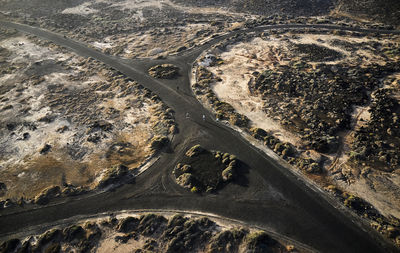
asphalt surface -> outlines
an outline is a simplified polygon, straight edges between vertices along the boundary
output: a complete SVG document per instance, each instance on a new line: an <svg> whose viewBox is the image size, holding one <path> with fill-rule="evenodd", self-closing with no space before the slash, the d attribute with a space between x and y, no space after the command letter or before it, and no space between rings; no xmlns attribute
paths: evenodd
<svg viewBox="0 0 400 253"><path fill-rule="evenodd" d="M328 196L306 183L280 163L254 147L237 133L226 126L214 121L213 117L197 100L192 94L189 81L192 63L205 50L216 43L236 33L277 29L317 28L365 32L400 33L399 31L381 31L323 25L274 25L255 28L245 31L238 31L216 38L205 44L176 56L163 60L154 60L146 59L130 61L106 55L85 45L48 31L24 25L0 21L1 26L11 28L43 38L70 49L81 56L94 58L121 72L159 95L164 102L174 110L180 132L174 137L170 148L165 151L157 162L137 178L134 183L125 185L112 191L54 200L47 206L39 207L31 205L9 208L0 211L0 238L4 240L18 233L31 232L33 227L38 231L46 229L53 224L72 217L83 217L105 212L114 212L122 210L155 209L182 210L206 212L241 221L247 224L271 230L307 245L319 252L397 252L396 248L359 219L345 210L339 209L340 205ZM244 175L237 183L228 186L215 195L195 195L176 185L171 175L173 167L186 150L192 144L200 144L209 149L213 149L234 154L247 165L243 167ZM181 68L181 76L175 80L159 81L147 75L147 68L158 63L173 63ZM190 120L185 117L187 111L190 115ZM206 115L206 121L202 120L202 114Z"/></svg>

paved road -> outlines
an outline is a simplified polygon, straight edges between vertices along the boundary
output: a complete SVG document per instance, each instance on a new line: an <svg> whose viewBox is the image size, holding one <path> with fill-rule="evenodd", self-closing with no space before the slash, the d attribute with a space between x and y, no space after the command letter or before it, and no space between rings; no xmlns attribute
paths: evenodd
<svg viewBox="0 0 400 253"><path fill-rule="evenodd" d="M225 35L197 48L165 60L148 60L128 61L103 54L82 44L48 31L4 21L0 21L1 26L14 28L27 33L33 34L68 48L82 56L95 58L130 77L160 96L162 100L176 112L175 116L180 130L173 140L170 151L166 151L157 162L137 178L134 183L125 185L113 191L52 201L50 205L38 208L30 205L2 210L0 214L0 237L4 239L42 224L51 224L76 216L88 216L104 212L110 212L122 210L153 209L186 210L207 212L238 220L277 232L308 245L318 251L325 252L396 252L395 248L383 239L379 234L363 224L360 220L337 208L334 200L305 183L278 162L252 146L238 134L225 126L214 122L211 115L192 95L189 83L191 65L200 53L219 41L233 34ZM243 169L246 174L238 183L228 186L216 195L193 195L175 184L171 175L171 170L187 147L199 143L208 148L236 154L246 165ZM146 72L148 67L156 63L176 63L181 69L181 78L171 81L159 81L148 76ZM254 31L274 29L311 28L316 25L275 25L252 29ZM316 28L364 31L359 29L321 25ZM185 119L185 112L190 112L191 119ZM204 123L201 117L202 113L208 117ZM372 29L365 32L378 32ZM180 87L178 92L176 86Z"/></svg>

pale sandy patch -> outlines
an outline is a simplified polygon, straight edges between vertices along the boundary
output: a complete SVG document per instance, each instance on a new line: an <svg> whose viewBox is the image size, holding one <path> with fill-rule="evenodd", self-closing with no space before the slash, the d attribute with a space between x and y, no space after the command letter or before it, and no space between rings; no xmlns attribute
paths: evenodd
<svg viewBox="0 0 400 253"><path fill-rule="evenodd" d="M377 210L387 217L394 216L400 220L400 175L395 173L388 174L383 172L381 173L374 173L374 175L369 175L367 179L362 178L349 185L343 183L342 185L345 189L351 192L356 192L357 195L371 203Z"/></svg>
<svg viewBox="0 0 400 253"><path fill-rule="evenodd" d="M0 112L1 122L17 122L12 134L5 126L0 131L0 170L1 182L6 184L7 190L3 198L32 198L48 186L69 183L79 186L93 187L96 180L104 170L114 165L123 163L131 168L143 168L145 162L149 162L151 151L149 145L150 140L155 134L151 126L159 119L152 114L160 105L153 105L151 101L131 93L119 99L120 85L113 86L109 78L110 72L104 69L94 74L83 64L86 60L77 56L50 49L40 45L24 36L20 36L1 41L3 46L12 53L9 60L13 65L23 61L25 65L12 74L1 76L1 83L16 83L3 95L8 97L0 103L0 108L11 105L11 109ZM40 83L35 83L29 79L25 80L25 70L34 66L36 61L54 60L57 67L55 71L42 75ZM86 123L80 120L86 113L91 114L92 110L98 111L98 120L106 119L113 126L112 130L91 132L90 122ZM101 94L95 104L84 102L97 94ZM39 153L45 145L51 145L49 153ZM50 98L62 107L50 107L48 99ZM90 141L89 136L99 136L100 141ZM98 84L105 84L107 88L97 91ZM86 94L76 100L72 96L80 93ZM111 98L107 98L109 94L114 94ZM27 113L19 113L24 109ZM100 98L104 94L106 98ZM88 106L87 110L82 106ZM51 117L48 121L45 117ZM117 115L112 117L107 115Z"/></svg>
<svg viewBox="0 0 400 253"><path fill-rule="evenodd" d="M92 2L85 2L80 5L70 8L68 8L62 11L61 13L64 14L71 14L86 15L96 13L98 12L98 10L90 8L90 4L91 6Z"/></svg>
<svg viewBox="0 0 400 253"><path fill-rule="evenodd" d="M275 40L267 41L257 38L248 43L240 43L230 48L219 56L224 60L224 64L214 67L210 67L209 70L222 79L222 82L215 83L212 88L214 92L220 100L231 104L238 113L245 115L250 119L253 126L261 128L270 131L282 141L298 144L300 142L300 138L289 132L283 129L280 123L268 117L263 110L265 100L257 96L251 95L248 87L248 83L251 78L254 71L262 71L265 66L277 62L281 62L285 61L285 57L281 54L279 49L273 50L271 44L274 46L279 46L279 42Z"/></svg>

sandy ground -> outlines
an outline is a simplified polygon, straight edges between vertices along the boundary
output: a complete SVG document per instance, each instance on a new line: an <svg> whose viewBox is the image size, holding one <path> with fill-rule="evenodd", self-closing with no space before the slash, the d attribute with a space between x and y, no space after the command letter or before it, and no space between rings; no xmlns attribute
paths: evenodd
<svg viewBox="0 0 400 253"><path fill-rule="evenodd" d="M152 153L148 145L150 140L156 133L153 127L160 119L153 114L161 109L161 104L153 102L139 93L127 92L127 88L131 86L134 92L138 90L133 82L116 82L110 76L111 72L105 68L97 72L90 72L83 58L39 45L25 36L20 36L1 41L1 46L11 52L9 57L10 65L19 65L19 69L0 77L0 85L10 87L0 95L0 151L0 174L1 182L6 184L7 190L1 198L32 198L48 186L69 184L92 187L104 170L116 164L124 164L132 168L138 168ZM91 127L95 122L105 120L112 129L106 130ZM45 145L52 146L48 152L40 153ZM47 62L51 64L51 68L41 69Z"/></svg>
<svg viewBox="0 0 400 253"><path fill-rule="evenodd" d="M267 117L263 110L264 102L262 98L251 95L248 87L248 83L254 71L261 71L265 65L270 64L275 61L284 61L284 57L280 57L280 48L279 41L274 39L270 41L265 41L260 38L256 38L249 43L241 43L228 47L228 51L220 54L224 64L214 67L210 67L209 70L222 79L222 82L217 82L213 87L214 92L220 100L230 103L238 112L247 116L252 121L252 125L256 127L262 128L273 133L282 141L294 143L299 143L300 138L284 130L276 120Z"/></svg>
<svg viewBox="0 0 400 253"><path fill-rule="evenodd" d="M253 125L272 132L277 137L283 141L288 142L299 146L299 137L283 129L278 121L267 117L263 110L265 99L251 95L248 88L248 82L252 77L252 73L256 71L261 72L267 67L274 69L275 64L285 65L299 57L286 50L290 43L294 43L317 44L341 52L345 57L338 61L324 62L327 64L337 64L341 62L349 62L360 60L364 63L376 62L384 65L383 58L374 54L371 50L359 48L356 52L352 52L332 43L337 40L349 43L361 43L367 40L364 38L357 38L326 35L304 34L306 35L287 36L282 39L271 36L266 38L257 37L247 43L240 43L227 47L227 51L222 53L220 56L225 63L208 69L221 78L223 82L217 82L213 87L214 92L220 100L230 103L238 112L247 116L251 120ZM381 44L391 42L388 40L380 40ZM309 63L316 64L314 61ZM379 40L373 40L375 43Z"/></svg>
<svg viewBox="0 0 400 253"><path fill-rule="evenodd" d="M97 3L105 3L109 4L113 7L119 8L123 10L138 10L151 7L153 8L162 9L166 7L171 7L180 10L184 12L196 14L205 14L203 13L212 14L225 14L242 16L245 14L237 13L233 13L228 10L228 8L201 7L193 8L189 7L181 6L172 2L168 0L124 0L116 2L108 0L93 0L82 3L82 4L72 8L68 8L63 11L63 13L70 13L82 15L92 14L94 10L90 8L91 5Z"/></svg>
<svg viewBox="0 0 400 253"><path fill-rule="evenodd" d="M338 182L343 188L356 193L362 198L367 200L383 214L388 217L393 216L400 219L400 173L397 171L390 173L379 171L375 171L372 173L365 173L358 169L349 167L346 163L349 157L343 153L338 160L338 169L348 173L348 177L353 179L349 183ZM356 107L353 113L354 125L354 129L357 129L363 126L367 126L370 117L369 106L363 107ZM400 72L387 77L388 82L384 81L384 85L383 88L394 90L393 95L400 102L400 93L398 83L400 80ZM344 148L349 150L353 136L353 132L350 132L346 137L344 141ZM369 172L371 169L367 167L362 169Z"/></svg>
<svg viewBox="0 0 400 253"><path fill-rule="evenodd" d="M155 240L160 248L165 250L166 244L167 242L161 240L161 234L156 231L153 235L145 236L140 233L137 233L137 237L129 239L126 243L122 243L115 240L116 236L125 236L126 234L117 231L116 228L109 224L110 218L115 218L119 220L129 217L139 218L143 215L152 214L160 215L169 220L169 219L178 214L191 220L207 218L216 224L208 230L212 235L228 230L246 228L250 233L263 231L256 227L251 227L238 221L233 220L207 213L184 211L177 212L166 210L164 211L151 212L145 211L122 211L111 216L104 214L99 214L98 218L83 219L75 222L74 224L85 227L85 224L97 224L101 232L101 238L90 252L104 253L109 252L123 253L130 252L135 252L135 250L143 250L147 242ZM285 245L287 249L296 249L293 245L297 245L297 249L292 252L307 252L310 250L308 246L302 244L292 240L292 239L270 231L266 231L270 236L279 241L280 244ZM75 252L79 251L75 245L64 243L62 245L62 250L66 252ZM41 235L32 235L21 241L30 240L31 244L35 244ZM204 252L203 250L197 249L192 252ZM245 252L244 249L239 249L239 252Z"/></svg>
<svg viewBox="0 0 400 253"><path fill-rule="evenodd" d="M104 51L102 52L112 53L114 48L123 47L123 50L118 54L121 56L126 58L149 57L156 57L161 55L174 54L182 46L189 48L196 44L197 45L201 44L210 39L208 37L200 38L195 35L201 32L212 29L213 33L218 31L209 24L186 24L188 25L172 28L168 28L160 29L157 33L153 30L135 33L126 36L118 35L106 37L103 43L95 42L92 45Z"/></svg>
<svg viewBox="0 0 400 253"><path fill-rule="evenodd" d="M101 13L117 10L127 14L131 24L144 25L145 28L139 31L118 33L98 39L92 39L93 28L85 27L85 35L81 34L70 34L70 36L77 36L81 39L85 40L95 47L100 49L107 53L117 55L128 58L147 57L154 57L163 56L176 53L182 47L190 48L203 43L208 40L214 35L242 25L242 23L229 20L230 18L241 20L246 17L253 18L252 16L230 12L225 8L202 7L194 8L177 5L168 0L123 0L118 2L107 0L90 0L72 8L65 9L60 13L80 15L83 17L91 19L93 24L98 25L100 30L103 25L102 22L109 23L115 21L103 20ZM164 22L169 22L165 18L161 17L157 25L153 25L150 30L146 25L150 18L153 23L155 16L160 15L159 11L172 11L189 17L194 16L193 20L180 25L158 26ZM225 23L223 28L211 25L212 22L204 21L203 15L218 15L215 21L221 21ZM155 12L154 16L149 16L148 11ZM121 24L116 24L115 29L121 28ZM221 19L221 15L225 15L226 19ZM99 4L106 6L101 8ZM98 37L98 33L93 37Z"/></svg>
<svg viewBox="0 0 400 253"><path fill-rule="evenodd" d="M299 146L300 138L294 134L283 129L278 119L269 118L263 110L265 99L252 95L248 88L248 82L253 77L252 72L262 72L267 68L274 69L276 65L285 65L292 61L298 60L299 56L287 50L288 46L292 43L317 44L340 52L344 57L334 61L323 62L332 65L343 63L358 66L367 65L371 62L384 65L385 61L384 56L380 54L379 49L375 49L369 45L376 43L384 45L395 41L399 38L392 39L388 38L380 39L372 38L314 34L299 34L290 33L283 35L275 36L257 37L249 42L241 42L227 47L226 51L216 55L223 60L224 64L207 68L223 81L216 82L212 88L219 99L232 105L238 113L246 115L251 121L252 126L259 127L272 133L281 140ZM400 218L400 185L398 174L381 173L371 174L367 179L361 176L361 171L352 169L347 166L349 146L351 142L353 131L343 133L344 144L340 154L330 156L331 162L327 164L333 171L340 170L347 171L352 176L352 180L345 183L341 181L336 181L343 189L357 194L372 204L386 216L392 215ZM353 114L353 127L357 128L367 123L370 117L367 107L355 107ZM308 62L314 66L319 62ZM355 44L355 48L348 47ZM202 64L207 66L207 61Z"/></svg>

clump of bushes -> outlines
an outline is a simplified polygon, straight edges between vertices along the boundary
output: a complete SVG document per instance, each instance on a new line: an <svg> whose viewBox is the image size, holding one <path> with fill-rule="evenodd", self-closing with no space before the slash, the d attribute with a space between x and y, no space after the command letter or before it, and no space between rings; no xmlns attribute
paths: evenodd
<svg viewBox="0 0 400 253"><path fill-rule="evenodd" d="M198 155L204 152L206 150L199 145L196 145L192 147L186 152L185 156L186 155L188 157L193 157Z"/></svg>
<svg viewBox="0 0 400 253"><path fill-rule="evenodd" d="M152 150L156 151L160 150L164 147L169 143L169 139L167 137L163 136L156 136L152 138L150 142L150 146Z"/></svg>
<svg viewBox="0 0 400 253"><path fill-rule="evenodd" d="M18 239L14 239L3 242L0 246L0 252L60 252L60 250L66 248L70 251L83 252L92 252L102 239L103 233L105 229L109 232L113 230L118 233L114 238L115 242L120 243L126 243L130 240L139 240L144 243L136 244L132 250L136 252L190 252L198 251L205 252L225 252L227 253L239 251L243 249L247 252L265 252L265 250L276 252L286 252L284 246L277 242L264 232L260 231L252 232L244 228L225 229L206 217L193 218L184 216L177 214L168 219L161 215L148 213L137 218L129 216L121 219L112 218L108 221L101 221L100 224L91 221L84 224L77 224L61 229L54 228L34 238L27 240L23 243Z"/></svg>
<svg viewBox="0 0 400 253"><path fill-rule="evenodd" d="M305 158L300 156L293 145L289 143L284 143L264 130L259 128L251 128L250 133L253 137L259 140L263 140L265 145L267 146L282 158L291 164L304 171L311 174L318 174L322 172L322 168L319 163L310 158Z"/></svg>
<svg viewBox="0 0 400 253"><path fill-rule="evenodd" d="M238 176L238 168L240 163L235 156L228 153L224 153L219 151L208 151L199 145L195 145L188 150L181 162L176 165L173 171L177 183L183 187L189 189L194 193L201 192L211 192L215 191L226 183L228 183L233 180Z"/></svg>
<svg viewBox="0 0 400 253"><path fill-rule="evenodd" d="M393 98L389 89L380 89L372 94L373 99L369 111L371 115L366 127L362 127L356 131L350 154L351 160L357 165L364 163L376 169L391 172L400 168L400 153L399 149L400 139L400 115L399 110L400 106L396 99Z"/></svg>
<svg viewBox="0 0 400 253"><path fill-rule="evenodd" d="M171 79L177 77L179 74L179 68L174 65L170 64L161 64L163 65L158 65L151 67L148 71L150 75L156 78L167 79Z"/></svg>
<svg viewBox="0 0 400 253"><path fill-rule="evenodd" d="M214 236L211 240L209 248L209 252L212 253L227 252L225 253L233 252L237 252L240 245L248 233L248 230L246 230L242 228L237 228L230 230L222 231Z"/></svg>
<svg viewBox="0 0 400 253"><path fill-rule="evenodd" d="M164 232L163 233L163 239L167 244L166 252L192 252L195 248L200 247L202 248L209 241L212 236L212 231L216 224L210 220L206 218L195 219L191 219L184 217L180 215L175 215L169 220Z"/></svg>
<svg viewBox="0 0 400 253"><path fill-rule="evenodd" d="M260 231L258 232L248 233L245 239L245 246L248 251L253 252L267 252L269 251L271 247L275 246L278 242L276 241L269 236L266 232Z"/></svg>
<svg viewBox="0 0 400 253"><path fill-rule="evenodd" d="M196 79L197 83L193 84L194 93L205 98L211 106L215 112L217 119L222 120L227 120L233 125L241 127L249 127L250 120L244 115L237 113L233 107L228 103L219 101L214 92L212 91L211 86L214 82L221 81L218 77L216 77L209 71L205 68L200 65L197 69Z"/></svg>
<svg viewBox="0 0 400 253"><path fill-rule="evenodd" d="M294 62L290 65L280 65L276 71L268 70L261 73L256 73L254 80L249 83L249 88L252 93L267 99L265 103L265 112L271 117L279 118L282 125L290 131L298 133L309 148L324 153L335 153L339 146L338 132L351 128L351 119L354 106L363 106L369 103L369 93L377 89L380 83L380 79L393 72L400 70L399 65L391 62L384 66L373 64L367 67L355 69L345 64L329 65L322 63L315 69L305 62ZM307 46L301 50L309 50Z"/></svg>
<svg viewBox="0 0 400 253"><path fill-rule="evenodd" d="M34 202L35 203L40 205L44 205L48 203L50 199L56 197L60 196L61 192L61 188L58 186L50 186L42 191L40 194L35 197Z"/></svg>
<svg viewBox="0 0 400 253"><path fill-rule="evenodd" d="M384 216L369 203L361 198L357 196L342 190L337 187L333 185L329 185L324 189L337 197L345 206L355 211L359 215L368 219L371 221L371 225L381 233L394 240L400 247L400 243L396 242L398 241L400 242L400 220L396 218L392 217L388 218Z"/></svg>
<svg viewBox="0 0 400 253"><path fill-rule="evenodd" d="M3 242L0 246L0 252L14 252L15 250L21 243L19 239L10 239L10 240Z"/></svg>
<svg viewBox="0 0 400 253"><path fill-rule="evenodd" d="M106 170L99 182L97 183L97 187L99 188L103 188L116 183L120 183L122 179L125 179L132 178L132 175L129 174L129 168L124 165L120 164L121 165L116 165Z"/></svg>
<svg viewBox="0 0 400 253"><path fill-rule="evenodd" d="M193 86L194 92L198 95L205 95L205 97L216 113L216 118L220 120L228 120L233 125L239 126L244 129L257 139L265 142L263 143L292 165L301 164L301 169L309 173L317 174L322 172L322 169L319 163L311 160L306 164L297 152L295 147L289 143L283 143L278 139L268 133L264 130L259 128L250 128L250 120L244 115L238 114L235 110L229 103L223 102L218 100L211 88L211 85L215 82L220 81L212 73L200 65L197 69L197 82ZM338 145L337 139L335 138L325 136L320 138L319 140L309 145L320 146L315 149L330 149L336 145ZM255 91L260 87L258 84L263 83L265 78L274 77L274 72L267 70L258 76L254 84ZM225 168L223 175L223 179L228 181L232 179L234 174L232 168ZM305 64L304 66L297 66L297 68L305 68L309 65Z"/></svg>

